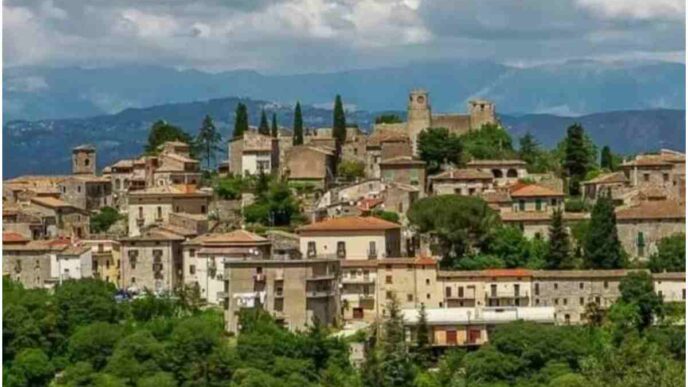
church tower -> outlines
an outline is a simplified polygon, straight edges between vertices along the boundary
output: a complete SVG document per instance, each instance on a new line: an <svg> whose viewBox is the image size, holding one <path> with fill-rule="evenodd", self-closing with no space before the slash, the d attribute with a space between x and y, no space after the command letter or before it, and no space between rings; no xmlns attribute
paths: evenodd
<svg viewBox="0 0 688 387"><path fill-rule="evenodd" d="M417 89L410 91L407 114L407 132L412 144L414 155L417 154L417 138L421 131L431 127L431 108L430 106L428 92L424 90Z"/></svg>
<svg viewBox="0 0 688 387"><path fill-rule="evenodd" d="M81 174L96 175L96 149L91 145L80 145L72 149L72 170L73 174Z"/></svg>
<svg viewBox="0 0 688 387"><path fill-rule="evenodd" d="M490 101L481 99L479 100L471 100L468 107L470 116L470 130L477 130L486 124L496 124L497 121L494 103Z"/></svg>

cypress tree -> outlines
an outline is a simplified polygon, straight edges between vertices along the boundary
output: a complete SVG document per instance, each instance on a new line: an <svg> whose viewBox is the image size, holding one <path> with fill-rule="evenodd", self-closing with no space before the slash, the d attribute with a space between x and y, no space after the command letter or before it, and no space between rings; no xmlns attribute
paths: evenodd
<svg viewBox="0 0 688 387"><path fill-rule="evenodd" d="M560 209L556 209L553 213L551 219L551 223L549 229L549 236L547 249L547 253L545 259L545 269L572 269L574 266L571 257L569 236L566 230L563 220L563 214Z"/></svg>
<svg viewBox="0 0 688 387"><path fill-rule="evenodd" d="M248 115L247 107L242 103L238 103L236 109L235 118L235 122L233 136L234 138L238 138L243 137L244 133L249 130Z"/></svg>
<svg viewBox="0 0 688 387"><path fill-rule="evenodd" d="M220 144L222 140L221 134L217 130L210 115L206 115L199 130L199 132L195 140L194 145L197 149L197 152L206 160L208 169L210 169L211 160L214 160L216 153L223 151L219 144Z"/></svg>
<svg viewBox="0 0 688 387"><path fill-rule="evenodd" d="M263 135L270 135L270 128L269 128L266 114L264 110L262 110L261 113L260 123L259 127L258 132Z"/></svg>
<svg viewBox="0 0 688 387"><path fill-rule="evenodd" d="M590 223L587 234L584 240L584 265L590 269L614 269L623 268L625 264L625 255L618 237L616 222L616 218L612 201L608 196L602 196L597 201L592 211Z"/></svg>
<svg viewBox="0 0 688 387"><path fill-rule="evenodd" d="M568 182L569 194L573 196L580 196L580 183L584 178L587 172L589 161L588 148L586 147L584 131L583 127L579 124L574 124L567 129L567 137L565 143L565 156L563 168L569 180Z"/></svg>
<svg viewBox="0 0 688 387"><path fill-rule="evenodd" d="M333 118L333 127L332 131L335 142L338 150L343 145L346 140L346 120L342 102L340 95L337 95L335 100Z"/></svg>
<svg viewBox="0 0 688 387"><path fill-rule="evenodd" d="M430 332L427 320L427 315L424 304L422 304L419 312L418 321L416 328L416 354L418 362L423 366L427 365L430 359Z"/></svg>
<svg viewBox="0 0 688 387"><path fill-rule="evenodd" d="M388 318L384 323L383 337L381 359L381 365L383 377L383 386L412 386L415 378L414 368L408 350L405 339L405 331L403 317L397 300L394 296L387 305Z"/></svg>
<svg viewBox="0 0 688 387"><path fill-rule="evenodd" d="M537 141L533 135L528 131L524 136L520 138L519 143L519 158L527 163L529 168L533 167L536 161L539 151L539 145Z"/></svg>
<svg viewBox="0 0 688 387"><path fill-rule="evenodd" d="M604 146L602 149L601 153L600 162L600 166L602 169L606 169L610 171L614 171L613 161L613 157L609 146Z"/></svg>
<svg viewBox="0 0 688 387"><path fill-rule="evenodd" d="M274 112L272 115L271 129L271 133L272 137L277 138L278 136L278 129L276 115Z"/></svg>
<svg viewBox="0 0 688 387"><path fill-rule="evenodd" d="M303 121L302 116L301 107L298 101L295 108L294 118L293 131L293 145L302 145L304 140L303 137Z"/></svg>

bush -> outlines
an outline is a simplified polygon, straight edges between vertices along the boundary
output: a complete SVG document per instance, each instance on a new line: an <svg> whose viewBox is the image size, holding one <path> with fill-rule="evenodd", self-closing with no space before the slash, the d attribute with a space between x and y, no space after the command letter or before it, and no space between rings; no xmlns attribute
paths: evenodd
<svg viewBox="0 0 688 387"><path fill-rule="evenodd" d="M103 207L98 214L94 215L90 218L90 231L93 233L98 233L107 232L111 226L119 220L123 218L115 208L109 207Z"/></svg>
<svg viewBox="0 0 688 387"><path fill-rule="evenodd" d="M583 212L590 212L590 205L584 201L578 198L571 198L566 200L565 205L565 212L574 212L578 213Z"/></svg>
<svg viewBox="0 0 688 387"><path fill-rule="evenodd" d="M372 216L391 222L395 223L399 223L400 219L399 214L395 212L389 211L379 210L375 210L372 212Z"/></svg>

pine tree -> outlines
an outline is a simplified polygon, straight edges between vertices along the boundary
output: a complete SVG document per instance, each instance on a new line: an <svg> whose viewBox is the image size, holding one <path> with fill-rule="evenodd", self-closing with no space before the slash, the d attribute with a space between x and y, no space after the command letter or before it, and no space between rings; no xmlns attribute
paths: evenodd
<svg viewBox="0 0 688 387"><path fill-rule="evenodd" d="M398 300L394 296L387 305L388 317L384 324L381 360L383 378L383 382L382 386L386 387L399 386L412 386L415 378L413 365L408 350L405 339L405 333L403 317L400 310Z"/></svg>
<svg viewBox="0 0 688 387"><path fill-rule="evenodd" d="M418 362L424 367L429 363L430 357L430 332L427 320L427 313L424 304L421 304L416 329L416 346L415 350Z"/></svg>
<svg viewBox="0 0 688 387"><path fill-rule="evenodd" d="M271 133L272 137L277 138L278 136L278 127L277 122L276 115L274 112L272 115L271 129Z"/></svg>
<svg viewBox="0 0 688 387"><path fill-rule="evenodd" d="M262 110L261 113L260 123L259 126L258 131L260 134L269 136L270 134L270 128L269 128L266 114L264 110Z"/></svg>
<svg viewBox="0 0 688 387"><path fill-rule="evenodd" d="M295 108L294 116L293 133L293 145L302 145L304 140L303 137L303 121L302 116L301 107L298 101Z"/></svg>
<svg viewBox="0 0 688 387"><path fill-rule="evenodd" d="M567 137L565 143L565 156L563 168L569 181L568 182L569 194L573 196L580 196L580 184L583 180L588 170L589 162L588 146L586 145L584 129L580 124L574 124L567 129Z"/></svg>
<svg viewBox="0 0 688 387"><path fill-rule="evenodd" d="M235 119L235 123L234 127L233 138L240 138L249 130L248 113L246 105L242 103L238 103L236 108Z"/></svg>
<svg viewBox="0 0 688 387"><path fill-rule="evenodd" d="M199 130L199 132L194 142L199 154L206 160L208 169L210 169L211 158L213 161L217 152L221 152L222 148L218 145L222 142L222 136L217 130L210 115L206 115Z"/></svg>
<svg viewBox="0 0 688 387"><path fill-rule="evenodd" d="M340 95L337 95L335 100L333 116L333 124L332 131L335 141L337 149L341 149L341 146L345 143L346 139L346 120L342 102Z"/></svg>
<svg viewBox="0 0 688 387"><path fill-rule="evenodd" d="M601 153L600 162L600 166L602 169L606 169L610 171L614 171L613 161L613 157L609 146L604 146L602 149Z"/></svg>
<svg viewBox="0 0 688 387"><path fill-rule="evenodd" d="M259 172L258 177L256 181L254 192L256 196L256 201L261 202L265 200L269 189L269 181L270 183L269 175L267 174L261 169Z"/></svg>
<svg viewBox="0 0 688 387"><path fill-rule="evenodd" d="M616 222L616 218L612 201L608 196L602 196L597 201L592 211L588 231L584 241L584 265L590 269L614 269L623 268L625 264L625 255L618 237Z"/></svg>
<svg viewBox="0 0 688 387"><path fill-rule="evenodd" d="M539 151L539 145L537 141L533 135L528 131L524 136L520 138L519 143L519 155L520 159L526 162L531 169L536 162Z"/></svg>
<svg viewBox="0 0 688 387"><path fill-rule="evenodd" d="M547 253L545 259L545 268L550 270L561 269L572 269L574 266L571 258L570 243L569 236L566 230L563 220L563 214L560 209L556 209L553 213L551 219L551 223L549 229L549 236L547 249Z"/></svg>

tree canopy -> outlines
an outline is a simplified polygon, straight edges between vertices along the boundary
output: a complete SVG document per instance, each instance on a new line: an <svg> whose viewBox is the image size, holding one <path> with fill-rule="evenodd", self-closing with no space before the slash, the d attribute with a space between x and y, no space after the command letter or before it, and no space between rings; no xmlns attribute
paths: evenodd
<svg viewBox="0 0 688 387"><path fill-rule="evenodd" d="M233 134L233 138L239 138L243 137L244 133L249 132L249 122L247 106L241 102L237 104L235 115L235 120Z"/></svg>
<svg viewBox="0 0 688 387"><path fill-rule="evenodd" d="M170 124L162 120L158 120L150 127L147 144L145 146L145 153L153 155L158 154L161 149L161 145L166 142L175 141L180 141L191 145L193 141L191 136L180 128Z"/></svg>
<svg viewBox="0 0 688 387"><path fill-rule="evenodd" d="M199 155L206 160L206 165L209 170L211 166L211 161L216 161L216 154L224 151L220 145L222 142L222 137L220 133L216 128L212 119L209 115L206 115L199 130L198 134L194 142L194 145L197 150Z"/></svg>
<svg viewBox="0 0 688 387"><path fill-rule="evenodd" d="M518 154L514 151L511 138L507 131L499 125L491 124L485 124L478 130L473 130L459 137L463 145L464 158L468 159L514 159Z"/></svg>
<svg viewBox="0 0 688 387"><path fill-rule="evenodd" d="M418 137L418 152L421 159L427 163L428 174L432 174L440 171L443 166L450 164L458 166L462 161L462 145L461 141L457 135L449 132L447 128L429 128L421 132Z"/></svg>
<svg viewBox="0 0 688 387"><path fill-rule="evenodd" d="M604 196L599 198L593 208L590 221L584 241L584 264L586 268L595 269L614 269L626 267L626 256L619 239L616 224L616 217L613 204L610 198Z"/></svg>
<svg viewBox="0 0 688 387"><path fill-rule="evenodd" d="M659 241L657 252L651 255L649 261L648 266L652 272L658 272L667 271L672 272L685 272L686 268L685 261L686 256L685 245L685 233L679 233L664 238Z"/></svg>
<svg viewBox="0 0 688 387"><path fill-rule="evenodd" d="M304 141L304 134L303 121L300 102L297 102L294 113L293 134L293 145L302 145Z"/></svg>

